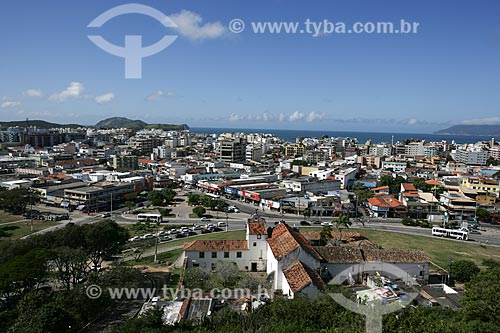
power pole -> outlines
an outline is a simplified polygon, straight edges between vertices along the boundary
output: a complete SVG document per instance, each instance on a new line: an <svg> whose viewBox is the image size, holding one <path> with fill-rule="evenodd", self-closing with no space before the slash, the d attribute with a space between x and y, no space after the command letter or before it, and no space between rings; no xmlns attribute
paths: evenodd
<svg viewBox="0 0 500 333"><path fill-rule="evenodd" d="M31 193L31 189L32 188L28 187L28 195L30 206L30 231L33 231L33 217L32 204Z"/></svg>
<svg viewBox="0 0 500 333"><path fill-rule="evenodd" d="M159 227L160 223L158 222L155 224L157 225L155 237L155 250L154 259L154 263L157 263L157 259L158 245L158 240L159 236L158 238Z"/></svg>

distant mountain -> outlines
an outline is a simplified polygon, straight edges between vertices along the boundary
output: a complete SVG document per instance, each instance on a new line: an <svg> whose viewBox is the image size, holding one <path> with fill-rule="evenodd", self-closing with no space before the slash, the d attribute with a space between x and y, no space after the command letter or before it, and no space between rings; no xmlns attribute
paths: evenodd
<svg viewBox="0 0 500 333"><path fill-rule="evenodd" d="M35 126L38 128L44 129L55 128L72 128L83 127L82 125L76 124L61 124L53 123L42 120L23 120L19 121L0 121L0 128L17 127L15 126L24 127L30 127Z"/></svg>
<svg viewBox="0 0 500 333"><path fill-rule="evenodd" d="M437 134L462 135L485 136L500 136L500 125L457 125L435 132Z"/></svg>
<svg viewBox="0 0 500 333"><path fill-rule="evenodd" d="M99 121L95 126L95 127L100 128L121 128L140 129L145 128L148 124L140 120L133 120L123 117L111 117L113 118L109 118Z"/></svg>
<svg viewBox="0 0 500 333"><path fill-rule="evenodd" d="M105 119L98 122L94 127L101 128L127 128L136 130L143 129L150 129L157 128L155 129L174 130L185 130L189 129L189 126L185 124L178 125L172 124L148 124L140 120L133 120L123 117L114 117Z"/></svg>

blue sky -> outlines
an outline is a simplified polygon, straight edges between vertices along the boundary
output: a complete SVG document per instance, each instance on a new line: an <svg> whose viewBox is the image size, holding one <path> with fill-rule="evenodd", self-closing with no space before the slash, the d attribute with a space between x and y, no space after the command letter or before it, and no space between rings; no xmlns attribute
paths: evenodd
<svg viewBox="0 0 500 333"><path fill-rule="evenodd" d="M467 1L372 1L237 1L233 0L203 1L136 1L157 9L170 17L179 28L166 28L151 17L133 14L113 18L100 28L87 28L90 22L106 10L130 1L93 0L49 1L5 0L0 5L0 120L41 119L63 123L94 124L105 117L124 116L149 122L185 123L195 127L215 127L343 130L426 133L456 124L499 124L500 86L500 2L493 0ZM398 25L401 19L420 23L417 34L323 34L317 37L306 34L254 34L250 22L266 21L303 22L307 19L317 22L325 20L344 23L390 21ZM112 44L123 45L125 35L143 35L143 45L153 44L167 34L179 36L173 44L158 54L142 59L142 79L124 79L124 60L101 50L86 37L91 34L101 35ZM241 34L230 33L228 23L236 17L247 23Z"/></svg>

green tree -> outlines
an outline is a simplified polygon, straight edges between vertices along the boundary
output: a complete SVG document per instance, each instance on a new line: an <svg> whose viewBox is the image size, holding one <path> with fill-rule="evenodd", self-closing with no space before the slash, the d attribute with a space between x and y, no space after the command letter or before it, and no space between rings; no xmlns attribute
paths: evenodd
<svg viewBox="0 0 500 333"><path fill-rule="evenodd" d="M487 210L482 208L478 208L476 211L476 215L477 219L478 219L483 222L489 222L491 219L491 213Z"/></svg>
<svg viewBox="0 0 500 333"><path fill-rule="evenodd" d="M195 267L186 269L183 282L186 287L191 289L198 288L203 290L207 290L212 288L210 281L210 273L199 267Z"/></svg>
<svg viewBox="0 0 500 333"><path fill-rule="evenodd" d="M236 286L242 275L237 266L234 262L228 261L221 261L221 260L216 263L213 276L211 276L213 285L226 288L233 288Z"/></svg>
<svg viewBox="0 0 500 333"><path fill-rule="evenodd" d="M161 191L151 191L148 195L148 199L154 207L155 206L159 206L163 204L165 200L165 199Z"/></svg>
<svg viewBox="0 0 500 333"><path fill-rule="evenodd" d="M304 209L303 212L304 219L306 219L310 217L311 215L311 209L308 207Z"/></svg>
<svg viewBox="0 0 500 333"><path fill-rule="evenodd" d="M35 248L22 255L16 256L10 260L0 265L0 292L6 295L13 293L17 294L26 293L37 288L39 285L43 284L48 276L47 260L49 259L49 254L47 250L38 248Z"/></svg>
<svg viewBox="0 0 500 333"><path fill-rule="evenodd" d="M460 260L452 262L450 266L450 275L452 280L460 282L466 282L470 281L472 277L480 271L477 265L473 261L465 260Z"/></svg>
<svg viewBox="0 0 500 333"><path fill-rule="evenodd" d="M206 213L206 209L203 207L201 206L197 206L192 209L193 213L197 215L199 217L201 217Z"/></svg>
<svg viewBox="0 0 500 333"><path fill-rule="evenodd" d="M355 193L357 201L362 202L366 202L369 198L373 197L373 191L364 185L359 183L356 183L353 188L353 192Z"/></svg>
<svg viewBox="0 0 500 333"><path fill-rule="evenodd" d="M326 245L330 239L331 240L333 238L332 235L332 227L328 225L325 225L322 229L320 233L320 236L319 245L322 246Z"/></svg>
<svg viewBox="0 0 500 333"><path fill-rule="evenodd" d="M475 275L471 278L470 282L466 283L464 290L464 297L462 301L463 307L462 312L466 320L479 320L483 322L488 322L498 324L500 317L500 308L498 300L500 292L500 269L498 268L484 270Z"/></svg>
<svg viewBox="0 0 500 333"><path fill-rule="evenodd" d="M201 196L198 194L189 194L188 197L188 204L191 206L199 205L201 200Z"/></svg>
<svg viewBox="0 0 500 333"><path fill-rule="evenodd" d="M167 189L163 189L161 192L162 195L166 205L169 205L174 200L176 196L176 192L173 189L169 188L165 188Z"/></svg>
<svg viewBox="0 0 500 333"><path fill-rule="evenodd" d="M96 271L98 266L104 258L109 258L113 255L119 253L122 245L125 244L129 237L128 231L111 220L105 220L91 224L86 224L81 227L85 241L85 250Z"/></svg>
<svg viewBox="0 0 500 333"><path fill-rule="evenodd" d="M342 229L345 228L349 228L352 224L352 222L350 221L348 216L343 214L339 216L337 221L336 222L336 226L339 232L339 241L342 242Z"/></svg>
<svg viewBox="0 0 500 333"><path fill-rule="evenodd" d="M377 186L389 186L390 192L391 194L395 194L400 192L401 183L403 183L406 181L403 177L399 176L395 176L397 177L395 178L389 175L385 175L381 176L378 182Z"/></svg>
<svg viewBox="0 0 500 333"><path fill-rule="evenodd" d="M128 208L128 212L129 211L134 207L135 207L135 202L131 201L126 201L124 204L124 206Z"/></svg>
<svg viewBox="0 0 500 333"><path fill-rule="evenodd" d="M85 251L81 248L73 248L66 246L59 247L51 251L52 255L52 261L53 272L55 276L66 289L66 290L70 290L73 285L77 283L79 279L83 277L87 268L87 257Z"/></svg>

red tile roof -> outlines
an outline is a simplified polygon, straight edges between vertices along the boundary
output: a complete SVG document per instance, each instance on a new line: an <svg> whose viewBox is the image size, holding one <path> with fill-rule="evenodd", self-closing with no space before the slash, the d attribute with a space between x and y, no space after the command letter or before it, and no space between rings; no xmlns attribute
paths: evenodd
<svg viewBox="0 0 500 333"><path fill-rule="evenodd" d="M189 243L184 243L184 251L243 251L248 250L248 244L246 240L196 240Z"/></svg>
<svg viewBox="0 0 500 333"><path fill-rule="evenodd" d="M403 203L391 196L376 196L378 197L373 197L368 199L369 204L373 206L382 207L394 208L395 207L403 206Z"/></svg>
<svg viewBox="0 0 500 333"><path fill-rule="evenodd" d="M376 191L389 190L389 186L381 186L377 187L372 189L374 191Z"/></svg>
<svg viewBox="0 0 500 333"><path fill-rule="evenodd" d="M297 263L284 270L283 271L285 277L293 292L298 292L306 287L311 284L311 283L317 287L322 290L326 290L326 285L317 272L310 268L306 265L299 261Z"/></svg>
<svg viewBox="0 0 500 333"><path fill-rule="evenodd" d="M280 223L273 229L271 238L268 238L268 243L273 253L274 257L278 260L286 256L299 247L301 247L316 259L321 260L321 256L319 254L305 238L300 232L294 230L285 223Z"/></svg>
<svg viewBox="0 0 500 333"><path fill-rule="evenodd" d="M266 235L267 233L265 225L265 222L250 222L248 223L249 233L251 235Z"/></svg>
<svg viewBox="0 0 500 333"><path fill-rule="evenodd" d="M413 184L409 183L402 183L401 185L403 189L403 191L417 191L417 190Z"/></svg>
<svg viewBox="0 0 500 333"><path fill-rule="evenodd" d="M425 182L427 185L438 186L442 186L444 185L440 182L436 180L428 180Z"/></svg>

